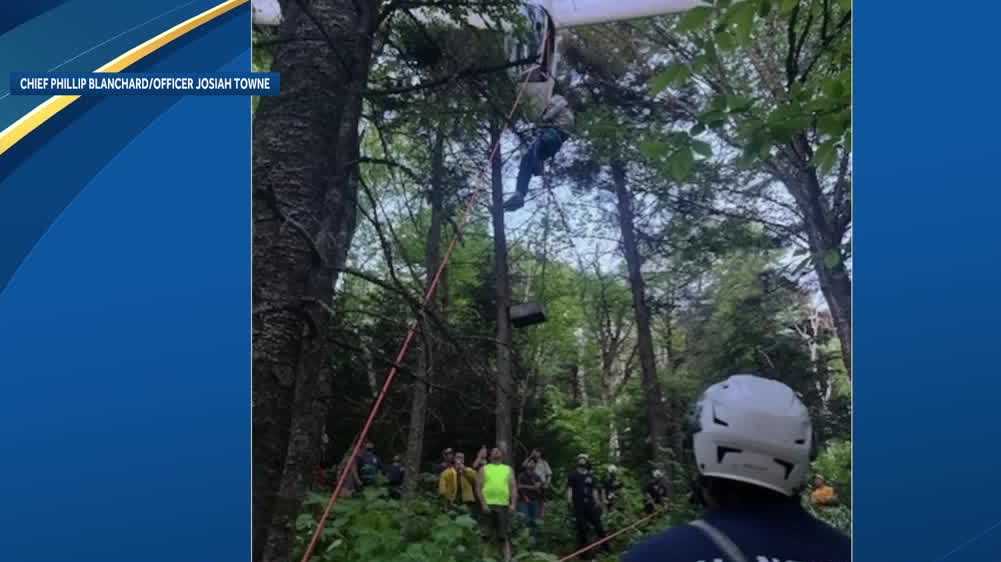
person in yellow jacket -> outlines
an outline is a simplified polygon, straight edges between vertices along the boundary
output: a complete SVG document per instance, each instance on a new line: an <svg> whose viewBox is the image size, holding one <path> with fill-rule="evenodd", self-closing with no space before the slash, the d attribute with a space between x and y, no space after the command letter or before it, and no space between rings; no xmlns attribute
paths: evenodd
<svg viewBox="0 0 1001 562"><path fill-rule="evenodd" d="M475 493L477 476L476 471L466 466L464 462L464 453L455 453L452 465L445 469L439 478L439 493L450 506L460 503L474 512L479 503Z"/></svg>
<svg viewBox="0 0 1001 562"><path fill-rule="evenodd" d="M453 467L449 466L441 472L439 476L438 489L439 494L447 503L451 504L455 501L458 487L456 473Z"/></svg>
<svg viewBox="0 0 1001 562"><path fill-rule="evenodd" d="M491 450L489 463L482 467L478 474L477 483L477 489L486 524L493 540L503 544L504 560L511 560L511 544L509 538L511 516L517 506L517 486L512 467L504 463L504 453L500 448L496 447Z"/></svg>

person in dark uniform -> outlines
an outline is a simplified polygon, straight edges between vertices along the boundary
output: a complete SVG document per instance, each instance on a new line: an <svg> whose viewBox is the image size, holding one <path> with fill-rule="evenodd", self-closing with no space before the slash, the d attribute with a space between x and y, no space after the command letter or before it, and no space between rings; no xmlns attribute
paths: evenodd
<svg viewBox="0 0 1001 562"><path fill-rule="evenodd" d="M605 531L601 521L599 492L597 479L591 470L590 460L586 454L579 454L577 460L577 466L568 476L567 496L576 526L578 550L587 545L589 536L592 530L596 541L605 537ZM598 547L605 552L610 552L610 545L607 542ZM593 551L589 551L581 555L586 558L591 557Z"/></svg>
<svg viewBox="0 0 1001 562"><path fill-rule="evenodd" d="M656 510L665 506L668 498L669 492L663 471L659 469L652 470L652 476L651 480L644 489L644 509L647 514L653 514Z"/></svg>
<svg viewBox="0 0 1001 562"><path fill-rule="evenodd" d="M618 477L618 467L613 464L607 467L606 474L602 484L603 501L606 511L610 512L615 509L623 486L622 482Z"/></svg>
<svg viewBox="0 0 1001 562"><path fill-rule="evenodd" d="M386 470L386 475L388 483L390 497L396 499L400 499L403 484L405 477L405 468L402 464L401 455L397 454L392 457L392 464Z"/></svg>
<svg viewBox="0 0 1001 562"><path fill-rule="evenodd" d="M364 451L358 458L357 465L358 471L361 481L364 486L370 486L375 484L379 475L383 473L383 466L381 461L375 451L375 445L371 442L367 442Z"/></svg>

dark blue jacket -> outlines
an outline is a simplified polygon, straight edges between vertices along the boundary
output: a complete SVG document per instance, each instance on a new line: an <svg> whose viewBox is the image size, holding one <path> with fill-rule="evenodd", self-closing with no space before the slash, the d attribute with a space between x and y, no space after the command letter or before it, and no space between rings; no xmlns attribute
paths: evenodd
<svg viewBox="0 0 1001 562"><path fill-rule="evenodd" d="M739 547L749 562L764 560L771 562L851 562L851 539L808 513L800 505L790 502L784 503L708 512L703 520L722 532ZM720 562L729 560L702 531L689 525L682 525L670 529L634 547L622 558L622 562Z"/></svg>

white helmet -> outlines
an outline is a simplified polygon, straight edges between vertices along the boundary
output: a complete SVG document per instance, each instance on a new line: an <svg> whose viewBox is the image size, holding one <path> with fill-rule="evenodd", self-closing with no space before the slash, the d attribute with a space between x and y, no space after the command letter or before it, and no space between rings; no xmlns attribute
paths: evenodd
<svg viewBox="0 0 1001 562"><path fill-rule="evenodd" d="M782 383L752 375L735 375L706 389L695 405L692 416L693 428L693 447L698 471L701 475L739 481L767 488L790 496L796 493L804 483L813 451L813 434L809 413L792 389Z"/></svg>

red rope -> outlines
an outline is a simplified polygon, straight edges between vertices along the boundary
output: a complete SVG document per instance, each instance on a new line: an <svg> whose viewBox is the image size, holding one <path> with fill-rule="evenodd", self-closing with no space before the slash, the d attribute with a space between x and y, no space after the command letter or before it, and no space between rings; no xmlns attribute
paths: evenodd
<svg viewBox="0 0 1001 562"><path fill-rule="evenodd" d="M647 516L633 523L633 524L588 545L562 558L560 558L558 562L566 562L609 541L619 535L639 526L659 514L661 513L658 511Z"/></svg>
<svg viewBox="0 0 1001 562"><path fill-rule="evenodd" d="M351 455L342 468L337 484L319 521L301 561L309 562L329 515L341 492L352 467L368 434L391 385L395 378L412 342L419 324L419 318L413 321L394 361L387 374L385 381L360 433L354 444ZM422 308L427 306L436 290L442 274L470 217L470 212L479 196L486 190L485 186L471 194L465 207L455 235L452 239L441 262L426 291L422 303ZM520 88L506 121L510 122L518 106L531 74L528 73ZM488 164L492 162L500 145L499 137L491 149Z"/></svg>

